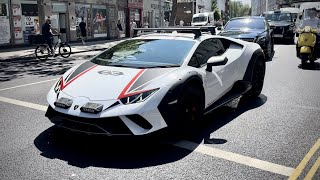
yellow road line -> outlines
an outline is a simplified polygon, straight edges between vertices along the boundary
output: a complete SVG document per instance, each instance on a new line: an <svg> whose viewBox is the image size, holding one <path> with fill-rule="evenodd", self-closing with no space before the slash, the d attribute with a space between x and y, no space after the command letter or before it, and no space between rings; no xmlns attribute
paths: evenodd
<svg viewBox="0 0 320 180"><path fill-rule="evenodd" d="M1 91L12 89L23 87L33 85L47 82L56 81L60 78L55 78L57 79L53 79L41 81L33 83L26 84L12 87L1 89L0 90Z"/></svg>
<svg viewBox="0 0 320 180"><path fill-rule="evenodd" d="M305 180L311 180L312 179L314 175L317 171L320 165L320 158L319 156L317 160L310 170L304 179Z"/></svg>
<svg viewBox="0 0 320 180"><path fill-rule="evenodd" d="M296 180L300 175L303 171L305 167L311 158L318 149L319 149L320 145L320 138L319 138L312 148L309 151L304 158L296 168L289 178L288 180Z"/></svg>
<svg viewBox="0 0 320 180"><path fill-rule="evenodd" d="M210 147L200 144L195 143L188 141L179 141L179 142L172 144L175 146L193 151L211 156L241 164L259 169L270 172L286 176L290 176L294 170L294 168L288 167L281 165L261 160L242 155L222 150L216 148Z"/></svg>
<svg viewBox="0 0 320 180"><path fill-rule="evenodd" d="M13 99L2 97L0 95L0 101L12 104L21 106L29 108L38 110L42 111L46 111L47 110L47 106L45 106L37 104L21 101Z"/></svg>

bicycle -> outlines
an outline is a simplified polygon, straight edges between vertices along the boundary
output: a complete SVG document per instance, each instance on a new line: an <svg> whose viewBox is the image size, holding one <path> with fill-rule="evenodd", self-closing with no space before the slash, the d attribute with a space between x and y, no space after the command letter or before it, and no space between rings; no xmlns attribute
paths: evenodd
<svg viewBox="0 0 320 180"><path fill-rule="evenodd" d="M56 56L55 51L56 53L57 48L59 48L59 54L64 58L68 58L71 54L71 47L66 43L61 41L60 36L60 34L56 34L58 35L53 35L58 37L58 41L57 42L54 46L53 48L53 52L51 54L51 51L48 45L49 44L44 43L44 42L38 45L37 46L35 50L35 54L37 59L44 61L45 60L49 58L47 57L54 57Z"/></svg>

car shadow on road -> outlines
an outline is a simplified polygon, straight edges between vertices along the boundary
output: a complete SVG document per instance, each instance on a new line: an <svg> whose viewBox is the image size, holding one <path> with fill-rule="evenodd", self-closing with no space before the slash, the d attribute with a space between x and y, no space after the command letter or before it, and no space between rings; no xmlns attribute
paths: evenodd
<svg viewBox="0 0 320 180"><path fill-rule="evenodd" d="M305 63L307 64L303 67L301 63L298 67L299 68L304 70L319 71L320 69L320 63L318 62L314 62L314 64L309 63Z"/></svg>
<svg viewBox="0 0 320 180"><path fill-rule="evenodd" d="M245 112L262 106L267 100L267 96L261 95L259 97L248 102L246 106L239 107L236 109L224 107L218 109L212 113L206 116L204 121L199 126L195 127L194 131L186 136L172 137L162 137L158 135L130 137L106 137L69 133L53 126L40 134L34 141L35 146L40 150L42 156L51 159L59 159L65 161L70 165L82 168L91 167L113 168L122 169L133 169L161 165L177 161L184 158L189 155L192 151L174 146L173 144L182 140L189 140L199 145L204 141L205 144L222 144L227 143L226 139L210 138L210 134L229 123Z"/></svg>
<svg viewBox="0 0 320 180"><path fill-rule="evenodd" d="M41 77L43 77L61 75L66 71L72 67L74 66L74 61L77 60L85 60L91 57L86 56L74 55L68 58L50 58L45 61L40 61L36 59L26 60L10 60L0 61L0 82L14 80L14 79L18 79L28 75L33 75Z"/></svg>

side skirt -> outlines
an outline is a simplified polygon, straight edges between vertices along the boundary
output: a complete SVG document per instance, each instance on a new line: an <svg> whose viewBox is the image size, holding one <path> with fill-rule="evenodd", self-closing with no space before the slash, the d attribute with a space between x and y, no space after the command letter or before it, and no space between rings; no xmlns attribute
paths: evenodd
<svg viewBox="0 0 320 180"><path fill-rule="evenodd" d="M240 80L242 81L237 81L233 86L231 90L226 94L222 97L207 108L205 109L204 113L205 115L210 113L214 110L226 104L239 97L243 94L249 91L252 87L251 83L250 81L246 81Z"/></svg>

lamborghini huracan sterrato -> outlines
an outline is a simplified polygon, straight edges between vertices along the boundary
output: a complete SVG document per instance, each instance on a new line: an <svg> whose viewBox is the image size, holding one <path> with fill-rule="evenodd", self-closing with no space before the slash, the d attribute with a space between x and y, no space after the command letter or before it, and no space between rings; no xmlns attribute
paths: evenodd
<svg viewBox="0 0 320 180"><path fill-rule="evenodd" d="M178 127L186 123L200 120L202 116L238 97L255 98L261 93L263 87L265 71L264 53L258 44L221 36L212 35L208 33L181 33L176 31L168 33L154 33L142 35L122 42L106 50L87 61L67 71L53 86L48 93L47 98L49 105L46 115L55 125L71 130L92 134L117 135L145 135L169 127Z"/></svg>

